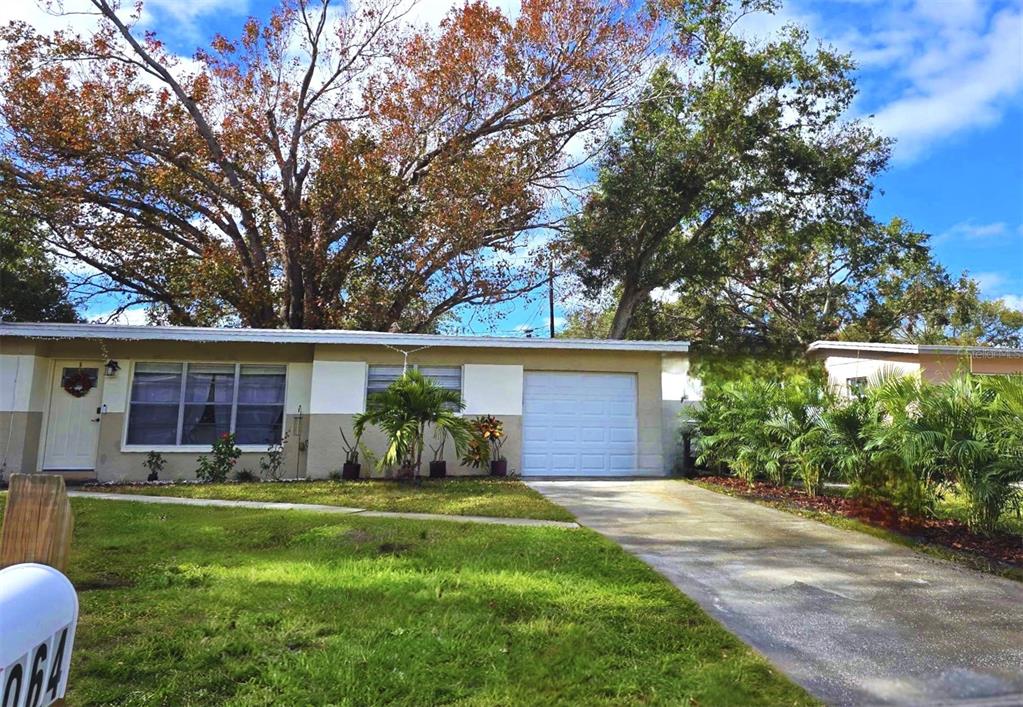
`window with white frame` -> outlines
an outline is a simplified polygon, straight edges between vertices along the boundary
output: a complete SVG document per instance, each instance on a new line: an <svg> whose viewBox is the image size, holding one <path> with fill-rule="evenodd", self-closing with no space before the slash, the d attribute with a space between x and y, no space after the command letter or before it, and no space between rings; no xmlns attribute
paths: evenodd
<svg viewBox="0 0 1023 707"><path fill-rule="evenodd" d="M864 376L846 378L846 386L850 395L856 396L860 396L864 394L868 387L868 378Z"/></svg>
<svg viewBox="0 0 1023 707"><path fill-rule="evenodd" d="M147 446L208 446L224 433L235 433L236 444L265 446L280 442L283 430L286 366L276 365L178 363L140 363L135 364L129 406L126 445Z"/></svg>
<svg viewBox="0 0 1023 707"><path fill-rule="evenodd" d="M439 386L443 388L456 391L461 393L462 383L462 370L460 366L424 366L410 365ZM403 366L381 365L368 365L367 394L370 395L385 391L389 385L402 375Z"/></svg>

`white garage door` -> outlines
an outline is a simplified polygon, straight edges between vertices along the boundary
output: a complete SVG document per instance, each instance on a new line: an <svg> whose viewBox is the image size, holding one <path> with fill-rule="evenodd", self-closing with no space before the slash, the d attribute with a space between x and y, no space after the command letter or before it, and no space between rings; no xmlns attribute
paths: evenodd
<svg viewBox="0 0 1023 707"><path fill-rule="evenodd" d="M636 377L632 374L526 372L524 383L523 429L523 475L610 476L635 474L637 434L636 405Z"/></svg>

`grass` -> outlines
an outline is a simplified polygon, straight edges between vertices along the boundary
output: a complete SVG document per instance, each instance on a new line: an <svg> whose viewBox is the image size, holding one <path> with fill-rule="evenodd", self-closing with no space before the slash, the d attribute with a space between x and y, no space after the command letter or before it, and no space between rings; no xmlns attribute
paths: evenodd
<svg viewBox="0 0 1023 707"><path fill-rule="evenodd" d="M79 591L81 612L71 674L69 704L402 704L517 705L580 704L764 705L813 704L812 700L650 568L591 531L363 518L288 511L152 506L74 498L75 534L69 574Z"/></svg>
<svg viewBox="0 0 1023 707"><path fill-rule="evenodd" d="M415 487L406 482L378 480L271 483L179 484L163 486L114 486L88 487L84 489L105 492L217 499L321 504L364 508L370 510L529 518L565 521L575 520L569 512L517 480L481 478L449 478L432 480L424 479L421 486Z"/></svg>
<svg viewBox="0 0 1023 707"><path fill-rule="evenodd" d="M839 514L797 507L780 501L774 501L743 496L719 485L695 480L687 480L683 483L690 483L698 487L821 522L837 528L859 532L938 558L958 563L976 570L1023 582L1023 570L1013 566L991 560L974 553L957 551L945 546L926 542L888 529ZM953 495L941 500L935 510L937 516L965 520L965 509L961 500L955 501ZM1003 530L1023 534L1023 524L1018 524L1018 518L1008 515L999 522Z"/></svg>

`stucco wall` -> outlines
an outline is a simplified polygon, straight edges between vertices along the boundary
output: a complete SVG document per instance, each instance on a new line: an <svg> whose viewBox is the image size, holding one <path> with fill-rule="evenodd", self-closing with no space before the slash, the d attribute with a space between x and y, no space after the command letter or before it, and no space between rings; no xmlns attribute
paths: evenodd
<svg viewBox="0 0 1023 707"><path fill-rule="evenodd" d="M38 341L31 348L19 345L16 353L37 356L33 382L41 392L29 395L42 411L47 401L51 359L118 360L122 369L115 377L105 379L97 473L100 479L144 479L145 451L121 451L133 361L184 361L262 363L288 363L288 378L285 409L289 435L286 447L288 477L296 474L323 477L340 468L344 455L337 426L350 427L353 414L364 409L367 364L402 365L403 355L382 346L300 345L108 341ZM521 395L523 371L575 371L636 373L637 378L638 474L662 474L672 467L675 450L677 419L676 387L686 384L688 365L686 355L665 357L655 352L618 352L583 350L536 350L437 347L422 350L409 355L409 364L463 366L463 393L469 404L466 414L495 414L504 421L508 437L504 450L512 471L521 469ZM162 478L192 478L199 451L163 451L167 464ZM36 465L40 433L26 417L24 439L32 450L21 454L22 464ZM449 442L446 455L450 474L481 472L459 466ZM364 440L378 455L386 448L381 433L373 430ZM245 453L237 467L258 470L259 453ZM5 355L16 347L6 346ZM294 428L301 422L301 433Z"/></svg>
<svg viewBox="0 0 1023 707"><path fill-rule="evenodd" d="M4 338L0 355L0 472L5 474L36 471L43 413L46 402L50 372L50 359L34 355L35 348Z"/></svg>
<svg viewBox="0 0 1023 707"><path fill-rule="evenodd" d="M125 413L107 413L102 416L96 472L99 481L145 480L149 472L144 465L147 455L146 451L122 451L121 443L125 424ZM308 426L308 418L301 419L291 415L285 415L285 428L288 438L285 444L285 457L281 473L284 478L305 477L307 456L304 449L305 432ZM184 451L180 452L160 452L167 463L160 477L164 480L195 479L198 458L203 452ZM244 452L235 466L236 470L247 469L258 475L261 452Z"/></svg>
<svg viewBox="0 0 1023 707"><path fill-rule="evenodd" d="M828 355L825 359L825 365L829 379L829 383L843 394L849 394L847 383L848 379L864 377L871 381L887 369L903 374L914 374L920 372L920 364L916 356L909 355L887 354L882 355L869 353L856 357Z"/></svg>
<svg viewBox="0 0 1023 707"><path fill-rule="evenodd" d="M0 472L6 477L12 473L30 473L36 470L42 419L42 412L0 412Z"/></svg>

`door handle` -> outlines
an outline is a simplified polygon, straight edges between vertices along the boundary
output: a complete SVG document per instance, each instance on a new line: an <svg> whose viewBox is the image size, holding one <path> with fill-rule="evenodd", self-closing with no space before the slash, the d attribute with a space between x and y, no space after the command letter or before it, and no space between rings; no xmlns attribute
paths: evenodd
<svg viewBox="0 0 1023 707"><path fill-rule="evenodd" d="M100 417L96 417L91 419L92 422L98 422L102 419Z"/></svg>

